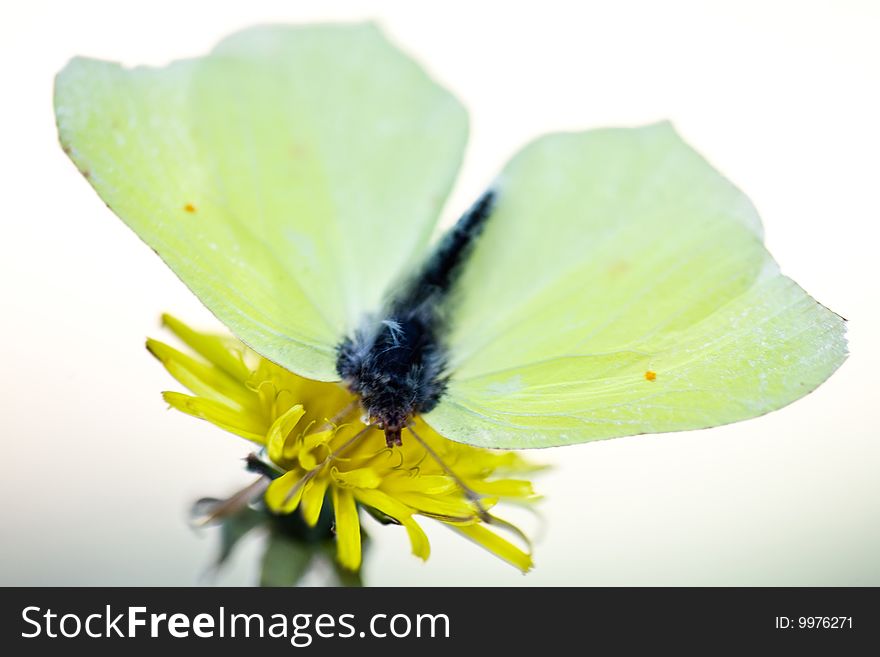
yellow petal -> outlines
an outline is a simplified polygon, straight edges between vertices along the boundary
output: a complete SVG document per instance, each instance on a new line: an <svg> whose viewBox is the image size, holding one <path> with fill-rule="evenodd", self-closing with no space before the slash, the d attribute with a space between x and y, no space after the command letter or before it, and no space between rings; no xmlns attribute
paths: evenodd
<svg viewBox="0 0 880 657"><path fill-rule="evenodd" d="M229 349L229 338L225 336L203 333L194 330L176 318L167 313L162 315L162 323L184 343L204 358L222 370L235 380L243 384L251 374L243 361L240 354Z"/></svg>
<svg viewBox="0 0 880 657"><path fill-rule="evenodd" d="M350 488L376 488L383 483L382 477L373 468L359 468L347 471L341 471L335 467L330 471L337 484Z"/></svg>
<svg viewBox="0 0 880 657"><path fill-rule="evenodd" d="M304 488L300 505L302 515L304 520L308 526L313 527L316 525L323 505L325 495L329 481L329 477L321 476L312 479Z"/></svg>
<svg viewBox="0 0 880 657"><path fill-rule="evenodd" d="M413 510L400 502L379 490L373 489L354 489L355 498L362 503L375 508L398 521L405 527L411 544L413 554L424 560L428 558L430 551L430 544L426 535L419 525L412 518Z"/></svg>
<svg viewBox="0 0 880 657"><path fill-rule="evenodd" d="M337 546L337 557L340 564L347 569L354 571L359 569L361 562L361 534L357 508L352 492L332 486L331 491L332 501L335 513L335 527Z"/></svg>
<svg viewBox="0 0 880 657"><path fill-rule="evenodd" d="M277 513L287 514L293 512L299 504L303 493L301 482L303 474L295 469L272 481L267 490L264 499L269 509Z"/></svg>
<svg viewBox="0 0 880 657"><path fill-rule="evenodd" d="M218 368L200 361L163 343L153 339L147 339L146 346L149 352L160 361L173 377L197 395L217 401L246 408L254 407L257 401L252 392Z"/></svg>
<svg viewBox="0 0 880 657"><path fill-rule="evenodd" d="M412 516L413 510L380 490L374 489L354 489L353 491L356 499L363 504L376 508L376 509L402 523L406 519Z"/></svg>
<svg viewBox="0 0 880 657"><path fill-rule="evenodd" d="M497 556L518 568L523 572L529 571L534 566L530 555L500 536L491 531L481 524L473 524L471 525L447 525Z"/></svg>
<svg viewBox="0 0 880 657"><path fill-rule="evenodd" d="M301 467L306 470L311 470L317 466L316 448L320 446L325 446L327 442L331 439L335 431L333 428L327 430L308 434L303 439L302 446L297 454Z"/></svg>
<svg viewBox="0 0 880 657"><path fill-rule="evenodd" d="M174 392L167 391L162 393L163 399L171 406L180 411L210 422L230 432L260 444L264 444L267 427L260 418L252 414L230 407L218 402Z"/></svg>
<svg viewBox="0 0 880 657"><path fill-rule="evenodd" d="M418 492L428 495L442 495L455 491L458 487L454 480L446 475L432 475L414 474L408 470L390 472L383 478L383 489L391 493L396 493L397 491Z"/></svg>
<svg viewBox="0 0 880 657"><path fill-rule="evenodd" d="M420 513L436 516L453 518L464 520L474 517L476 514L474 506L463 496L432 496L413 493L400 492L395 494L395 498ZM484 508L489 508L484 502Z"/></svg>
<svg viewBox="0 0 880 657"><path fill-rule="evenodd" d="M334 436L335 429L331 428L322 431L309 433L303 440L303 447L307 450L311 450L320 445L327 443Z"/></svg>
<svg viewBox="0 0 880 657"><path fill-rule="evenodd" d="M413 518L409 518L402 521L403 526L405 527L409 537L413 554L423 560L427 560L430 555L430 544L427 536L417 522Z"/></svg>
<svg viewBox="0 0 880 657"><path fill-rule="evenodd" d="M291 433L305 413L303 405L294 405L274 421L267 434L267 445L269 458L276 464L281 464L286 460L294 458L296 445L288 445L288 443L295 443L295 437Z"/></svg>
<svg viewBox="0 0 880 657"><path fill-rule="evenodd" d="M486 495L491 495L501 497L513 497L526 498L535 495L531 482L525 480L505 479L493 480L489 481L477 479L469 479L465 483L476 492Z"/></svg>

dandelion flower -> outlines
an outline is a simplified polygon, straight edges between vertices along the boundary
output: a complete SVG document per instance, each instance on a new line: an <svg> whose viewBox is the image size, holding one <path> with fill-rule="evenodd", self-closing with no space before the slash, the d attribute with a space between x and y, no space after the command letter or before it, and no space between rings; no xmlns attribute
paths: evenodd
<svg viewBox="0 0 880 657"><path fill-rule="evenodd" d="M194 353L187 353L150 338L146 346L176 380L194 393L165 392L162 397L175 409L210 422L260 446L258 457L267 475L245 494L262 493L268 509L277 514L300 513L307 525L314 526L328 500L334 512L338 562L347 569L357 570L361 563L360 507L388 524L400 525L407 531L413 554L425 560L430 554L429 540L415 516L435 519L524 572L532 567L531 554L495 531L496 527L514 532L528 544L521 530L490 513L499 502L530 503L536 500L531 483L522 477L539 469L512 451L495 451L448 441L417 417L411 429L414 438L397 447L388 447L380 431L364 423L358 401L342 384L312 381L294 374L265 359L232 337L198 332L166 314L162 322Z"/></svg>

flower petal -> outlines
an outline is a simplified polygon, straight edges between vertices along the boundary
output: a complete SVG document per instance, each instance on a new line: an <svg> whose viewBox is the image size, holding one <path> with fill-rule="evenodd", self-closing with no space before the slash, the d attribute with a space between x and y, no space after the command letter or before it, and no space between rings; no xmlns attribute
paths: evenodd
<svg viewBox="0 0 880 657"><path fill-rule="evenodd" d="M458 486L455 481L446 474L438 475L423 475L420 471L402 470L397 470L386 475L383 480L383 489L394 495L397 491L416 492L428 495L443 495L457 490Z"/></svg>
<svg viewBox="0 0 880 657"><path fill-rule="evenodd" d="M292 470L272 481L264 497L265 503L273 512L285 514L293 512L299 504L303 493L303 486L301 482L303 475L300 471Z"/></svg>
<svg viewBox="0 0 880 657"><path fill-rule="evenodd" d="M498 557L517 567L524 573L529 571L533 565L531 555L525 552L505 539L491 531L481 524L461 525L455 525L449 524L448 526L477 544L483 547Z"/></svg>
<svg viewBox="0 0 880 657"><path fill-rule="evenodd" d="M275 463L280 465L285 460L292 460L295 456L296 443L295 437L292 433L294 428L305 413L303 405L294 405L272 423L267 435L267 445L269 458ZM290 445L287 443L295 443Z"/></svg>
<svg viewBox="0 0 880 657"><path fill-rule="evenodd" d="M381 476L376 470L370 468L358 468L347 471L342 471L335 467L331 469L331 474L334 480L338 485L349 488L376 488L384 482Z"/></svg>
<svg viewBox="0 0 880 657"><path fill-rule="evenodd" d="M430 555L430 544L427 536L418 523L413 518L409 518L402 521L402 523L406 529L409 537L413 554L423 560L427 560Z"/></svg>
<svg viewBox="0 0 880 657"><path fill-rule="evenodd" d="M399 492L394 495L396 499L413 508L416 512L428 515L453 518L463 521L476 517L476 510L472 503L466 498L460 495L434 496L417 493ZM487 504L483 503L484 508L490 508Z"/></svg>
<svg viewBox="0 0 880 657"><path fill-rule="evenodd" d="M361 535L357 507L353 495L349 490L331 487L331 498L335 513L335 526L337 546L337 559L342 566L355 572L360 568L362 556L361 551Z"/></svg>
<svg viewBox="0 0 880 657"><path fill-rule="evenodd" d="M317 447L326 447L327 442L333 437L336 429L332 428L324 431L308 434L303 437L302 445L297 455L301 467L306 470L310 470L314 468L318 465L318 459L315 453Z"/></svg>
<svg viewBox="0 0 880 657"><path fill-rule="evenodd" d="M229 337L199 332L194 330L168 313L162 315L162 323L184 343L204 358L223 371L237 382L244 384L250 375L250 371L241 358L241 354L229 349Z"/></svg>
<svg viewBox="0 0 880 657"><path fill-rule="evenodd" d="M320 515L328 485L330 481L329 477L325 476L318 476L307 483L304 488L300 505L300 509L304 520L308 526L313 527L316 525Z"/></svg>
<svg viewBox="0 0 880 657"><path fill-rule="evenodd" d="M471 489L478 493L501 497L529 498L534 495L533 487L531 482L525 480L505 479L490 480L476 479L470 479L465 482Z"/></svg>
<svg viewBox="0 0 880 657"><path fill-rule="evenodd" d="M355 489L354 494L356 499L365 505L373 507L385 514L397 520L405 527L410 540L413 554L421 559L426 560L430 554L430 543L424 531L412 517L413 510L380 490L372 489Z"/></svg>
<svg viewBox="0 0 880 657"><path fill-rule="evenodd" d="M208 421L230 432L262 445L265 441L266 427L262 421L250 414L215 401L191 396L176 392L167 391L162 393L163 399L172 407L182 412Z"/></svg>
<svg viewBox="0 0 880 657"><path fill-rule="evenodd" d="M379 490L373 489L354 489L355 498L361 503L375 508L387 515L402 523L413 514L414 510L408 507L394 498Z"/></svg>
<svg viewBox="0 0 880 657"><path fill-rule="evenodd" d="M160 361L169 373L183 385L196 394L217 401L248 408L255 406L256 399L252 392L218 368L198 360L163 343L153 339L147 339L146 346L149 352Z"/></svg>

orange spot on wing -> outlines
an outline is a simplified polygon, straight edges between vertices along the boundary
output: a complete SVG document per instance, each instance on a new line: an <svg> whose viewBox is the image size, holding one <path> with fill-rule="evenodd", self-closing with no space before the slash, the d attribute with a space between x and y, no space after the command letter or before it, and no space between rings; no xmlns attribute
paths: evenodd
<svg viewBox="0 0 880 657"><path fill-rule="evenodd" d="M194 213L196 212L196 208L194 204L190 203L186 203L183 207L183 210L189 213Z"/></svg>
<svg viewBox="0 0 880 657"><path fill-rule="evenodd" d="M631 266L627 261L623 260L617 260L608 267L607 272L608 276L615 278L620 276L628 272Z"/></svg>
<svg viewBox="0 0 880 657"><path fill-rule="evenodd" d="M288 148L288 153L291 158L296 159L303 159L307 158L309 154L309 150L305 145L298 143L292 143Z"/></svg>
<svg viewBox="0 0 880 657"><path fill-rule="evenodd" d="M650 370L645 372L644 376L646 380L650 381L654 381L655 380L657 376L656 372Z"/></svg>

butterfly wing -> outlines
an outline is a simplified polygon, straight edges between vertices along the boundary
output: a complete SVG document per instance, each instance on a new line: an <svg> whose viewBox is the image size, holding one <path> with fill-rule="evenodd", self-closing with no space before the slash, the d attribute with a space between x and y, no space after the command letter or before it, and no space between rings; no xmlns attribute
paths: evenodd
<svg viewBox="0 0 880 657"><path fill-rule="evenodd" d="M368 24L301 27L262 27L244 31L225 40L207 57L173 63L164 69L124 68L114 63L75 58L56 79L55 106L61 144L107 205L149 244L215 315L256 351L296 373L323 380L336 380L334 347L365 313L376 310L386 289L422 252L459 166L467 134L467 116L462 106L414 63L386 41L377 28Z"/></svg>
<svg viewBox="0 0 880 657"><path fill-rule="evenodd" d="M747 198L684 143L667 123L639 129L619 129L545 136L525 148L508 165L497 183L497 206L462 275L459 295L452 307L451 379L446 396L425 419L444 436L478 445L510 448L552 446L643 433L703 428L753 417L785 405L815 389L843 362L846 352L843 320L815 301L782 273L763 245L760 219Z"/></svg>

